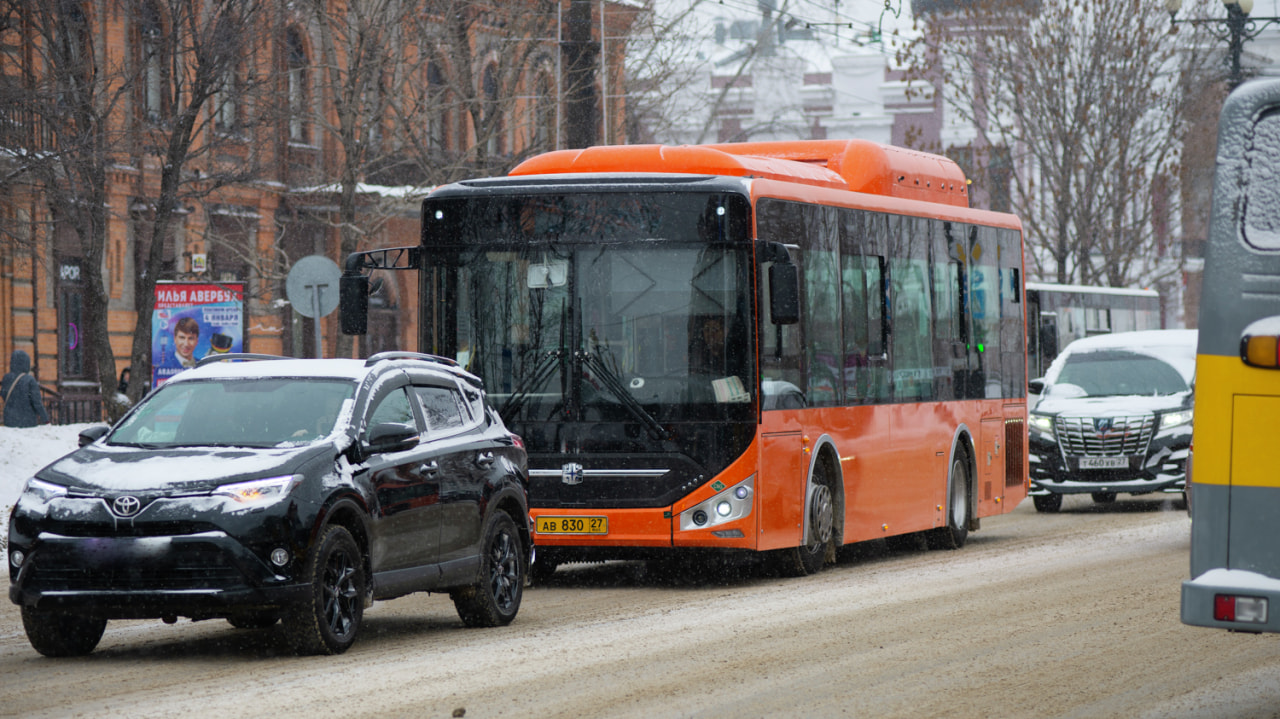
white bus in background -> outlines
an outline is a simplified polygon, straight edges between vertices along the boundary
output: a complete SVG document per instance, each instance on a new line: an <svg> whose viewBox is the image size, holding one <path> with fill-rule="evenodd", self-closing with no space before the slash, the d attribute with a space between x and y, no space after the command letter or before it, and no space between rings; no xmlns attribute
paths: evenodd
<svg viewBox="0 0 1280 719"><path fill-rule="evenodd" d="M1162 329L1159 293L1153 290L1026 282L1027 307L1028 378L1042 377L1057 354L1074 340L1093 335L1140 330Z"/></svg>

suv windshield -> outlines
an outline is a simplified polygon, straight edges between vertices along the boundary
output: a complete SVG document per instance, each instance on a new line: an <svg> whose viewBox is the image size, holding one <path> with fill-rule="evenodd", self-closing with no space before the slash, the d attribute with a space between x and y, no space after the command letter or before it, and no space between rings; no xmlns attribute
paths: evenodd
<svg viewBox="0 0 1280 719"><path fill-rule="evenodd" d="M1189 387L1180 373L1168 363L1154 356L1115 349L1109 349L1074 353L1066 357L1061 371L1054 383L1055 387L1073 385L1083 390L1083 395L1073 390L1076 395L1083 396L1169 395L1188 391Z"/></svg>
<svg viewBox="0 0 1280 719"><path fill-rule="evenodd" d="M196 447L209 446L266 447L310 444L332 433L344 402L353 397L355 386L352 381L339 379L247 378L166 383L109 435L107 444L152 447Z"/></svg>

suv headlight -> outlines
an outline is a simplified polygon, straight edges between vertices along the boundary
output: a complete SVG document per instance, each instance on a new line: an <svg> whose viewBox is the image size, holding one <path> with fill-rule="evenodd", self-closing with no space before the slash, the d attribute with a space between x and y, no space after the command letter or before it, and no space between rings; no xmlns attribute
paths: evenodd
<svg viewBox="0 0 1280 719"><path fill-rule="evenodd" d="M223 485L211 492L215 496L227 496L238 503L246 505L257 505L275 502L287 496L303 479L303 474L268 478Z"/></svg>
<svg viewBox="0 0 1280 719"><path fill-rule="evenodd" d="M55 498L67 495L67 488L64 486L48 482L32 477L27 480L23 488L21 495L23 498L28 497L37 502L46 503Z"/></svg>
<svg viewBox="0 0 1280 719"><path fill-rule="evenodd" d="M1030 427L1044 434L1053 434L1054 422L1053 416L1033 414L1029 416Z"/></svg>
<svg viewBox="0 0 1280 719"><path fill-rule="evenodd" d="M1168 412L1162 415L1160 422L1160 428L1165 429L1190 423L1193 417L1193 410L1180 410L1178 411Z"/></svg>

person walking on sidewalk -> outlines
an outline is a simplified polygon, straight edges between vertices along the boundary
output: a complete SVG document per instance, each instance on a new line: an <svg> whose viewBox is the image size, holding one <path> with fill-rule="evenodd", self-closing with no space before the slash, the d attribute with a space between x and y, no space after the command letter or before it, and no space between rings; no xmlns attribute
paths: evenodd
<svg viewBox="0 0 1280 719"><path fill-rule="evenodd" d="M7 427L31 427L49 422L49 417L42 400L39 384L31 372L31 359L24 350L15 350L11 355L10 370L0 381L0 399L3 399L3 424Z"/></svg>

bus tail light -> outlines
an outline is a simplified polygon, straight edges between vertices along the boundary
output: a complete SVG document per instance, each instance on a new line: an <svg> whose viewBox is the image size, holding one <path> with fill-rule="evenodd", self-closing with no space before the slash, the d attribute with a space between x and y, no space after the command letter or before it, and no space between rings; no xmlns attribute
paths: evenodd
<svg viewBox="0 0 1280 719"><path fill-rule="evenodd" d="M1273 316L1254 321L1245 328L1240 337L1240 354L1243 361L1250 366L1272 369L1280 368L1280 316Z"/></svg>
<svg viewBox="0 0 1280 719"><path fill-rule="evenodd" d="M1218 621L1255 623L1261 624L1266 623L1268 614L1267 599L1262 597L1257 597L1216 594L1214 598L1214 619Z"/></svg>

